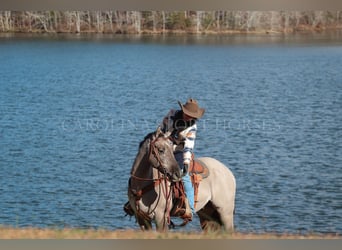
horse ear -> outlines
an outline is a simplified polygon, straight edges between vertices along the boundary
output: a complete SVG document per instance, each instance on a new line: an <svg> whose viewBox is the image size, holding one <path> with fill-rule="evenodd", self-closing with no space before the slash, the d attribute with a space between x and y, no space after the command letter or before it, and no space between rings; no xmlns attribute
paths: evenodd
<svg viewBox="0 0 342 250"><path fill-rule="evenodd" d="M158 127L155 134L157 138L160 136L164 135L164 134L161 129L162 128Z"/></svg>
<svg viewBox="0 0 342 250"><path fill-rule="evenodd" d="M168 132L164 133L164 137L167 138L171 136L171 132L170 131L166 131Z"/></svg>

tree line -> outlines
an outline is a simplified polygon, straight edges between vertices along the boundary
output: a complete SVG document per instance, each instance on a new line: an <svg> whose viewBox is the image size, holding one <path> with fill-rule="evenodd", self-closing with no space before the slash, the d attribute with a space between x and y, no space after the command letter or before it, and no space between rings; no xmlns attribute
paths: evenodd
<svg viewBox="0 0 342 250"><path fill-rule="evenodd" d="M121 11L109 10L107 11L0 11L0 32L41 32L64 33L102 33L125 34L162 33L219 33L242 32L275 32L288 33L302 31L321 31L327 29L342 29L342 11L171 11Z"/></svg>

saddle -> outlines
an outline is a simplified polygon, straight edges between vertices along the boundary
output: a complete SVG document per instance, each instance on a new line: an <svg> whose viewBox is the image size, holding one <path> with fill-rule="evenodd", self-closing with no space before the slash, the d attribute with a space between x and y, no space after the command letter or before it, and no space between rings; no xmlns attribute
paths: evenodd
<svg viewBox="0 0 342 250"><path fill-rule="evenodd" d="M208 167L201 161L197 159L193 159L190 164L189 171L190 178L194 188L194 206L196 209L196 205L198 201L198 190L201 180L208 177L210 173ZM186 205L186 196L185 194L183 182L178 182L173 184L173 201L174 205L172 210L171 211L171 215L174 216L178 216L182 218L182 217L185 213Z"/></svg>

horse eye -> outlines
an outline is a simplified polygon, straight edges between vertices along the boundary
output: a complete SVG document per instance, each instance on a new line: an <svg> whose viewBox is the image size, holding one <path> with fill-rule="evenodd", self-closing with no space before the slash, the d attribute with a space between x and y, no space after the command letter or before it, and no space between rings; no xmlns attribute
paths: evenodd
<svg viewBox="0 0 342 250"><path fill-rule="evenodd" d="M158 148L158 152L161 154L165 152L165 149L163 148Z"/></svg>

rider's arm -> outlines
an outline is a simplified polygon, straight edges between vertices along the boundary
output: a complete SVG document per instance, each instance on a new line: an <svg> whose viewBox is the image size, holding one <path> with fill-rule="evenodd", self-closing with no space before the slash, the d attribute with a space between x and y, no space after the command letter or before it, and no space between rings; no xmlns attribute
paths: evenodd
<svg viewBox="0 0 342 250"><path fill-rule="evenodd" d="M183 131L182 132L184 136L184 140L183 159L183 164L185 165L189 165L191 160L192 155L195 143L197 129L197 125L195 124Z"/></svg>
<svg viewBox="0 0 342 250"><path fill-rule="evenodd" d="M168 112L168 113L163 119L160 125L159 126L164 133L168 132L169 131L171 132L173 128L173 121L172 117L174 116L176 111L172 109Z"/></svg>

